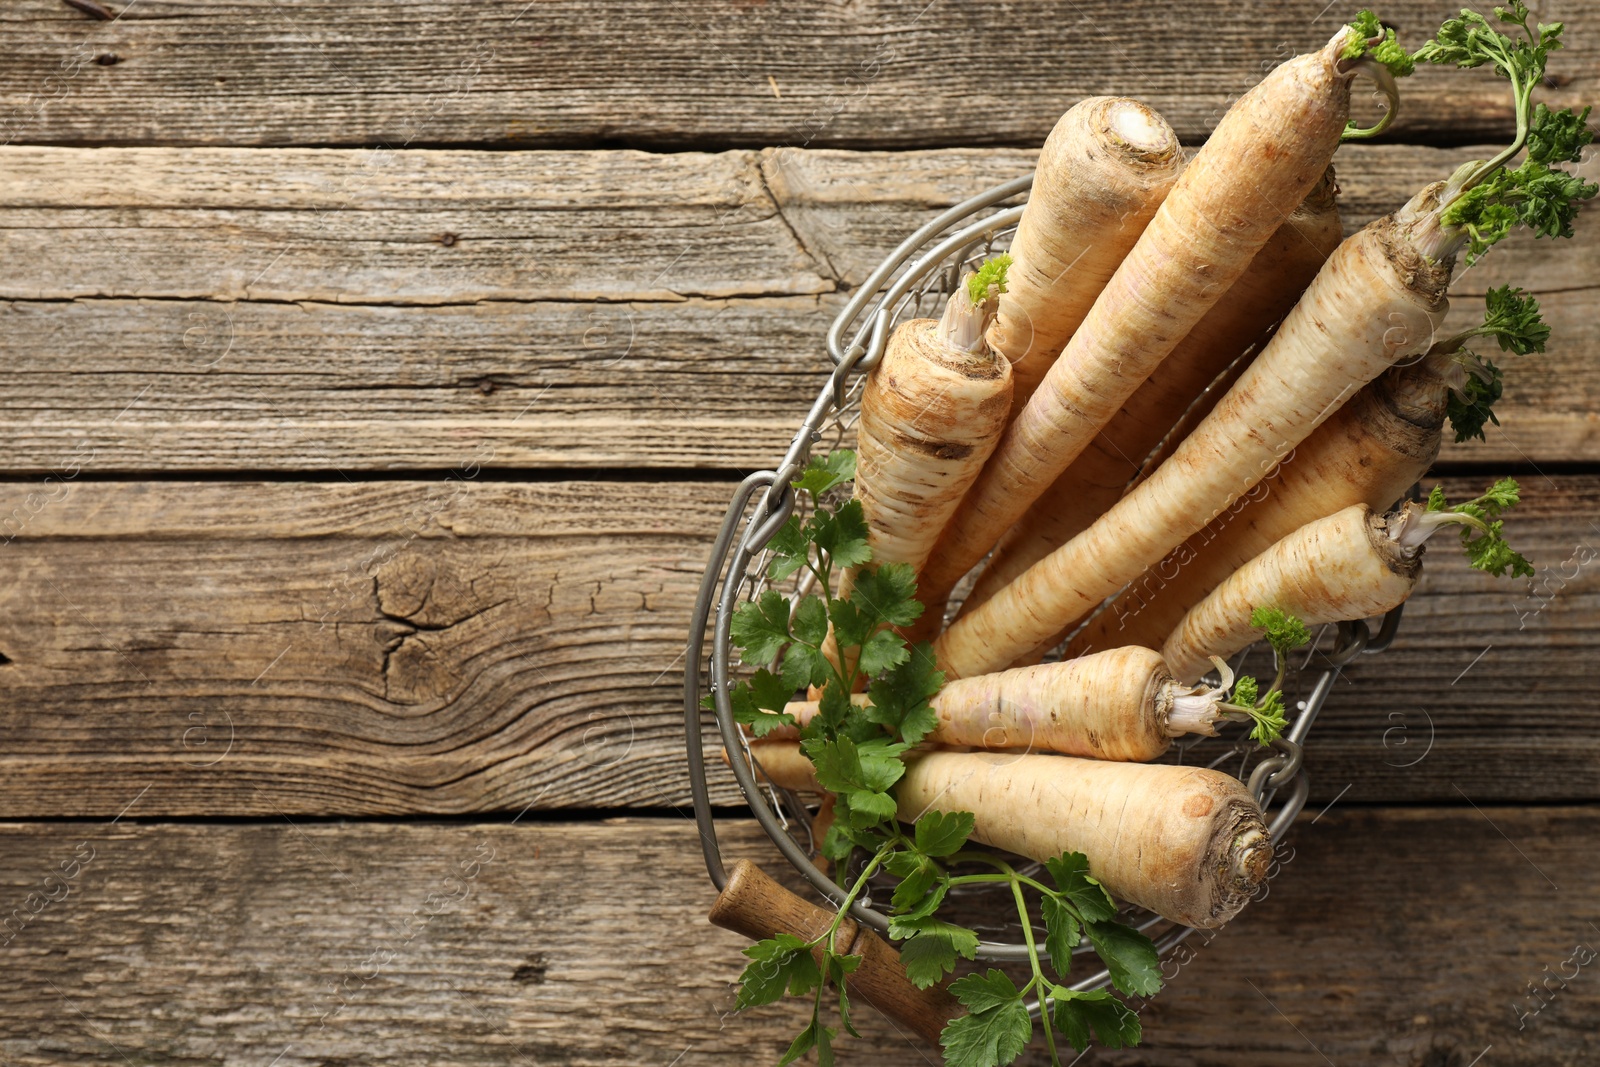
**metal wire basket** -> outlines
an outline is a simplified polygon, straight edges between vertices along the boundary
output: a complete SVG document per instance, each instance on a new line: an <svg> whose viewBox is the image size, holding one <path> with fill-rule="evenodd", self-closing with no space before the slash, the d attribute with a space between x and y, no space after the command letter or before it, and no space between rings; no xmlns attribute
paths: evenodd
<svg viewBox="0 0 1600 1067"><path fill-rule="evenodd" d="M881 357L891 330L902 320L938 314L965 271L1009 246L1033 180L1030 176L999 185L942 213L905 239L864 282L829 328L825 344L834 367L776 469L752 474L739 485L715 540L700 589L691 626L684 709L692 797L709 876L719 892L727 882L710 801L702 736L701 670L714 700L713 718L735 778L756 819L786 859L835 908L846 893L810 859L810 811L799 796L761 781L746 738L734 721L728 693L732 664L730 626L736 606L767 589L765 546L795 510L807 506L790 487L815 448L841 445L858 417L858 398L867 373ZM1278 845L1305 804L1310 782L1302 767L1303 744L1340 671L1358 656L1383 651L1392 640L1401 616L1397 607L1373 634L1365 622L1339 623L1330 651L1307 653L1303 667L1317 666L1322 672L1298 703L1285 736L1264 752L1252 743L1192 736L1173 745L1178 761L1225 768L1241 778L1269 816L1273 844ZM1150 935L1165 958L1194 931L1139 908L1123 906L1121 918ZM1027 960L1026 944L995 939L979 941L978 960ZM852 905L851 917L880 933L887 931L889 916L871 906L870 895ZM1104 968L1072 984L1078 990L1104 988L1111 980ZM809 591L801 583L790 582L791 601ZM704 655L708 624L711 641L709 663ZM1093 952L1086 940L1077 953Z"/></svg>

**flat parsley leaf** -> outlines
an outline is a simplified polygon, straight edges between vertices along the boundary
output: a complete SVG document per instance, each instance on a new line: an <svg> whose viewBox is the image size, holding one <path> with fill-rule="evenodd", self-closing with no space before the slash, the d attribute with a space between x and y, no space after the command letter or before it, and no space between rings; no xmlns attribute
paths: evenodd
<svg viewBox="0 0 1600 1067"><path fill-rule="evenodd" d="M850 500L831 513L820 509L806 525L811 541L821 550L827 553L835 567L854 567L868 562L871 556L868 544L868 530L860 500Z"/></svg>
<svg viewBox="0 0 1600 1067"><path fill-rule="evenodd" d="M1088 858L1081 853L1065 852L1046 862L1046 867L1061 892L1086 922L1097 922L1110 919L1115 913L1115 906L1109 894L1097 880L1090 876Z"/></svg>
<svg viewBox="0 0 1600 1067"><path fill-rule="evenodd" d="M795 488L808 493L814 498L820 497L825 491L856 477L856 453L850 450L836 450L823 457L812 457L805 471L792 484Z"/></svg>
<svg viewBox="0 0 1600 1067"><path fill-rule="evenodd" d="M1117 922L1092 922L1086 924L1085 929L1096 952L1108 968L1114 985L1122 992L1147 996L1152 995L1161 989L1160 960L1153 943L1147 936L1132 928Z"/></svg>
<svg viewBox="0 0 1600 1067"><path fill-rule="evenodd" d="M971 812L949 812L927 811L917 820L914 830L914 839L917 849L925 855L933 857L948 856L960 850L974 829L975 817Z"/></svg>
<svg viewBox="0 0 1600 1067"><path fill-rule="evenodd" d="M730 628L733 643L743 650L742 660L749 665L770 666L780 650L791 638L789 629L790 607L787 599L774 590L767 590L758 601L741 604L736 610Z"/></svg>
<svg viewBox="0 0 1600 1067"><path fill-rule="evenodd" d="M1058 976L1064 979L1070 974L1072 950L1081 942L1080 926L1077 915L1057 896L1047 894L1042 899L1041 908L1046 927L1045 945L1053 967Z"/></svg>
<svg viewBox="0 0 1600 1067"><path fill-rule="evenodd" d="M915 744L924 739L938 723L938 717L930 702L944 684L945 675L936 669L936 661L930 644L922 642L912 648L905 660L880 675L870 686L870 704L865 713L873 721L889 727L906 743Z"/></svg>
<svg viewBox="0 0 1600 1067"><path fill-rule="evenodd" d="M753 961L745 967L740 979L740 989L736 999L736 1010L771 1003L783 996L786 991L794 995L800 995L815 989L822 977L807 942L791 934L778 934L775 938L759 941L744 949L742 953Z"/></svg>
<svg viewBox="0 0 1600 1067"><path fill-rule="evenodd" d="M930 988L954 969L958 958L974 959L979 940L975 932L953 924L932 920L924 920L912 931L901 929L912 934L900 947L901 960L911 981L919 988Z"/></svg>
<svg viewBox="0 0 1600 1067"><path fill-rule="evenodd" d="M1079 992L1057 986L1052 993L1051 1018L1077 1052L1081 1053L1089 1044L1091 1028L1101 1044L1109 1049L1137 1046L1141 1036L1141 1025L1137 1014L1105 990Z"/></svg>
<svg viewBox="0 0 1600 1067"><path fill-rule="evenodd" d="M904 627L914 622L923 614L924 607L915 597L916 582L914 569L906 563L888 563L873 569L858 572L848 600L855 605L870 629L884 625Z"/></svg>
<svg viewBox="0 0 1600 1067"><path fill-rule="evenodd" d="M1032 1022L1018 990L1005 973L991 968L986 974L973 974L951 983L950 990L969 1010L969 1014L955 1018L942 1031L941 1040L949 1067L997 1067L1014 1059L1026 1046L1032 1036Z"/></svg>
<svg viewBox="0 0 1600 1067"><path fill-rule="evenodd" d="M735 684L730 691L730 700L735 722L747 727L759 739L780 726L794 726L795 718L784 710L795 688L764 668L756 671L749 680Z"/></svg>

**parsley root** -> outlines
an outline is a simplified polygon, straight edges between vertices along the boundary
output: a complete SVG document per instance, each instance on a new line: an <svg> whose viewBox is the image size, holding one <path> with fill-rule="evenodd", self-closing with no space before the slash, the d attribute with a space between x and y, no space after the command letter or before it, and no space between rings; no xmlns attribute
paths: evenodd
<svg viewBox="0 0 1600 1067"><path fill-rule="evenodd" d="M1070 661L1021 668L950 682L931 701L938 720L925 740L941 745L999 750L1045 751L1112 761L1144 762L1166 753L1174 737L1189 733L1214 735L1222 718L1217 691L1178 684L1159 654L1147 648L1130 647L1110 650ZM818 714L816 702L794 702L784 709L802 727ZM798 737L797 728L768 733L771 739Z"/></svg>
<svg viewBox="0 0 1600 1067"><path fill-rule="evenodd" d="M1165 642L1161 652L1178 679L1197 680L1210 668L1210 658L1230 656L1260 638L1267 629L1256 609L1266 607L1297 618L1306 626L1372 617L1389 611L1408 598L1420 572L1423 543L1445 526L1461 527L1464 545L1473 566L1493 574L1533 574L1531 566L1503 542L1498 515L1517 501L1516 481L1504 479L1477 500L1450 508L1439 492L1425 505L1410 502L1393 515L1380 515L1364 504L1354 505L1302 527L1240 568L1187 614Z"/></svg>
<svg viewBox="0 0 1600 1067"><path fill-rule="evenodd" d="M1145 458L1158 445L1176 420L1232 361L1253 345L1260 346L1315 276L1342 238L1333 170L1330 166L1316 188L1276 231L1221 301L1214 305L1107 424L1105 428L999 543L962 608L970 611L1033 564L1077 534L1117 501ZM1227 390L1218 389L1211 402Z"/></svg>
<svg viewBox="0 0 1600 1067"><path fill-rule="evenodd" d="M1063 654L1068 657L1130 643L1158 649L1185 613L1241 566L1302 526L1359 502L1383 510L1402 497L1429 468L1439 452L1447 402L1448 387L1429 360L1392 369L1368 385L1305 440L1270 474L1202 529L1143 572L1068 642ZM1055 635L1045 647L1054 646L1062 635Z"/></svg>
<svg viewBox="0 0 1600 1067"><path fill-rule="evenodd" d="M971 839L1043 862L1067 850L1087 855L1090 874L1115 896L1147 908L1172 921L1202 928L1218 927L1235 916L1265 879L1273 848L1257 802L1240 782L1221 772L1202 768L1157 764L1113 763L1058 755L932 752L910 757L896 793L901 821L913 821L928 810L973 812L975 821Z"/></svg>
<svg viewBox="0 0 1600 1067"><path fill-rule="evenodd" d="M1183 160L1176 135L1161 117L1141 103L1124 98L1096 97L1080 101L1062 116L1043 145L1027 203L1010 248L1015 263L988 340L995 351L1011 362L1015 382L1014 409L1025 404L1176 180Z"/></svg>

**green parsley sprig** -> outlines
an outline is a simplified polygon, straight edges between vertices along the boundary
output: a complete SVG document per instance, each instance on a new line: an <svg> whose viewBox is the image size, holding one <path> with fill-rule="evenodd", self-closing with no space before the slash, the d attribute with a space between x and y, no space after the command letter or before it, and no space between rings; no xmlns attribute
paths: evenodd
<svg viewBox="0 0 1600 1067"><path fill-rule="evenodd" d="M1065 853L1046 864L1050 883L1025 875L1001 857L967 846L975 821L972 813L928 811L909 828L897 821L893 789L904 773L904 758L937 724L930 701L944 681L925 642L910 648L894 629L912 623L922 612L910 568L891 563L872 568L861 504L853 500L828 508L824 496L854 476L855 456L846 450L813 459L793 486L815 502L809 518L791 517L769 544L768 576L777 581L808 570L815 591L794 601L771 589L737 609L730 632L752 674L729 688L734 718L758 738L796 721L784 708L802 687L823 686L818 712L801 730L802 748L814 765L818 782L835 796L835 820L820 847L843 879L858 851L865 856L829 928L810 940L785 934L750 945L736 1005L742 1009L793 995L811 997L811 1017L779 1062L785 1065L814 1049L820 1065L831 1064L839 1030L852 1034L846 980L861 958L838 950L837 935L844 916L874 878L892 879L890 931L910 979L922 989L946 980L962 960L974 960L979 942L976 932L939 916L951 887L980 883L1009 885L1030 949L1031 978L1019 988L998 969L957 979L949 988L969 1011L948 1024L941 1038L951 1067L997 1067L1014 1059L1034 1036L1025 1000L1035 994L1045 1003L1044 1037L1055 1061L1055 1031L1080 1052L1093 1037L1111 1048L1138 1043L1138 1016L1107 991L1080 993L1066 987L1073 949L1087 939L1122 992L1150 996L1160 988L1159 959L1148 937L1116 921L1114 903L1079 853ZM835 580L846 567L852 572L846 596L833 596ZM849 698L864 678L870 699L863 705ZM1043 955L1039 952L1032 900L1043 922ZM836 1005L839 1029L825 1022L829 1003Z"/></svg>
<svg viewBox="0 0 1600 1067"><path fill-rule="evenodd" d="M1409 502L1389 525L1389 536L1403 548L1414 551L1446 525L1459 525L1461 544L1472 567L1494 576L1532 577L1535 573L1531 563L1504 540L1501 514L1519 502L1519 486L1514 478L1505 478L1496 482L1481 496L1472 500L1452 505L1447 502L1442 486L1434 486L1425 505Z"/></svg>
<svg viewBox="0 0 1600 1067"><path fill-rule="evenodd" d="M1532 101L1532 91L1543 81L1549 56L1562 47L1563 23L1536 23L1524 0L1514 0L1507 6L1492 9L1497 22L1521 33L1515 38L1502 32L1484 16L1468 8L1442 25L1436 36L1412 55L1416 61L1472 68L1488 65L1511 85L1517 128L1513 142L1491 159L1464 164L1449 181L1441 199L1439 223L1466 238L1468 266L1520 223L1540 237L1572 237L1572 223L1583 202L1595 196L1599 187L1555 166L1578 161L1581 150L1594 138L1586 123L1591 109L1553 111ZM1526 147L1527 154L1520 166L1508 169L1507 163Z"/></svg>
<svg viewBox="0 0 1600 1067"><path fill-rule="evenodd" d="M1492 409L1503 393L1503 371L1491 360L1466 347L1467 342L1480 337L1493 337L1502 351L1521 356L1544 351L1551 331L1542 319L1537 301L1523 290L1507 285L1488 290L1485 297L1485 314L1483 324L1432 346L1428 357L1439 365L1450 387L1446 413L1458 442L1472 438L1485 439L1484 426L1499 423Z"/></svg>
<svg viewBox="0 0 1600 1067"><path fill-rule="evenodd" d="M1276 675L1264 694L1256 677L1243 676L1232 682L1232 672L1219 657L1211 657L1221 675L1223 688L1232 687L1228 697L1218 708L1226 714L1253 723L1249 737L1262 746L1280 738L1288 723L1282 688L1288 671L1288 652L1309 643L1311 635L1303 621L1294 615L1269 606L1258 606L1251 611L1251 626L1261 630L1275 654Z"/></svg>

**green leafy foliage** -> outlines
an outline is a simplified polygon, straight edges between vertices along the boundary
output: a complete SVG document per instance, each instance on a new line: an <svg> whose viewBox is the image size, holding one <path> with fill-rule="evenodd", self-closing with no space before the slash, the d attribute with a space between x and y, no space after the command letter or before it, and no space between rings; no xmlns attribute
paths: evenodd
<svg viewBox="0 0 1600 1067"><path fill-rule="evenodd" d="M1510 37L1479 13L1464 8L1459 17L1445 21L1436 36L1414 54L1415 60L1471 68L1487 65L1511 83L1520 139L1489 164L1491 173L1475 174L1471 186L1458 194L1441 215L1441 223L1464 230L1469 239L1466 263L1470 265L1520 223L1541 237L1572 237L1572 223L1582 203L1596 195L1600 188L1552 165L1576 161L1581 150L1594 136L1587 126L1588 112L1556 111L1532 103L1531 92L1543 79L1550 54L1561 48L1562 23L1531 24L1532 14L1523 0L1514 0L1510 5L1493 9L1497 22L1522 33ZM1503 165L1523 142L1528 150L1523 162L1512 170Z"/></svg>
<svg viewBox="0 0 1600 1067"><path fill-rule="evenodd" d="M799 478L792 483L793 488L809 494L814 498L820 498L826 491L855 478L857 456L852 450L836 450L821 458L813 458Z"/></svg>
<svg viewBox="0 0 1600 1067"><path fill-rule="evenodd" d="M918 851L929 857L942 857L951 855L961 849L974 829L975 817L971 812L944 812L930 811L917 821L914 839Z"/></svg>
<svg viewBox="0 0 1600 1067"><path fill-rule="evenodd" d="M901 948L901 958L913 983L920 988L927 988L941 980L955 968L958 957L970 960L975 958L978 941L976 933L967 928L937 920L925 919L914 922L910 926L898 925L899 930L910 935Z"/></svg>
<svg viewBox="0 0 1600 1067"><path fill-rule="evenodd" d="M1138 1015L1106 991L1078 992L1058 986L1052 993L1051 1017L1056 1027L1065 1035L1076 1051L1081 1052L1090 1044L1090 1030L1098 1041L1106 1047L1115 1049L1137 1045L1142 1035Z"/></svg>
<svg viewBox="0 0 1600 1067"><path fill-rule="evenodd" d="M1484 359L1467 373L1463 386L1459 390L1451 389L1446 402L1446 415L1451 425L1455 441L1460 442L1475 438L1486 441L1484 427L1489 424L1499 425L1498 420L1492 409L1503 395L1503 375L1501 369L1491 361Z"/></svg>
<svg viewBox="0 0 1600 1067"><path fill-rule="evenodd" d="M1258 606L1252 611L1250 622L1252 626L1263 630L1265 637L1277 656L1284 657L1292 650L1303 646L1310 641L1311 634L1303 621L1296 616L1268 606Z"/></svg>
<svg viewBox="0 0 1600 1067"><path fill-rule="evenodd" d="M1096 951L1109 970L1115 987L1125 993L1149 996L1159 991L1161 984L1159 957L1151 940L1143 934L1123 924L1111 922L1090 922L1085 925L1085 931Z"/></svg>
<svg viewBox="0 0 1600 1067"><path fill-rule="evenodd" d="M1252 626L1261 630L1274 651L1278 666L1277 676L1264 692L1258 678L1243 675L1234 681L1231 692L1222 707L1231 717L1248 719L1253 724L1248 736L1261 745L1267 745L1281 737L1288 724L1282 686L1287 671L1288 653L1310 642L1310 632L1302 620L1294 615L1270 606L1257 606L1252 612L1250 620Z"/></svg>
<svg viewBox="0 0 1600 1067"><path fill-rule="evenodd" d="M1481 496L1473 500L1453 505L1447 502L1442 486L1435 486L1431 492L1425 509L1437 524L1455 522L1461 526L1460 540L1471 566L1493 576L1533 577L1535 571L1530 562L1507 543L1503 534L1503 522L1498 516L1518 503L1520 491L1515 478L1505 478L1497 481Z"/></svg>
<svg viewBox="0 0 1600 1067"><path fill-rule="evenodd" d="M740 988L736 1000L736 1009L775 1002L785 994L802 995L815 989L821 980L821 973L811 952L811 944L791 934L778 934L775 938L758 941L742 951L752 962L746 966L740 978Z"/></svg>
<svg viewBox="0 0 1600 1067"><path fill-rule="evenodd" d="M870 704L863 712L871 720L884 726L906 743L915 744L923 740L937 724L937 715L930 700L944 684L944 674L936 669L931 645L923 641L912 648L904 661L884 671L869 689Z"/></svg>
<svg viewBox="0 0 1600 1067"><path fill-rule="evenodd" d="M997 969L991 969L983 974L971 974L950 984L950 990L968 1010L968 1014L956 1018L945 1027L941 1037L947 1064L953 1067L997 1067L1016 1058L1031 1040L1033 1027L1021 993L1007 975Z"/></svg>
<svg viewBox="0 0 1600 1067"><path fill-rule="evenodd" d="M1081 919L1088 922L1098 922L1110 919L1115 913L1115 904L1109 894L1098 881L1090 876L1088 859L1080 853L1067 852L1046 862L1046 868L1061 894Z"/></svg>
<svg viewBox="0 0 1600 1067"><path fill-rule="evenodd" d="M1506 285L1488 290L1485 299L1485 317L1482 325L1453 340L1449 345L1460 345L1473 336L1487 336L1495 338L1501 350L1523 355L1544 351L1551 330L1543 321L1537 300L1519 288ZM1473 438L1484 439L1484 425L1499 423L1492 409L1503 393L1503 373L1493 362L1461 347L1456 359L1465 372L1462 386L1452 388L1447 398L1447 414L1458 442Z"/></svg>
<svg viewBox="0 0 1600 1067"><path fill-rule="evenodd" d="M1406 77L1414 72L1415 64L1412 58L1398 42L1394 29L1384 27L1376 15L1371 10L1362 10L1350 24L1357 33L1345 46L1341 52L1341 59L1354 60L1370 54L1374 60L1386 67L1396 77Z"/></svg>
<svg viewBox="0 0 1600 1067"><path fill-rule="evenodd" d="M1533 296L1510 284L1488 290L1485 297L1485 321L1477 333L1495 337L1502 350L1519 355L1543 352L1551 332L1549 326L1543 322L1539 306Z"/></svg>
<svg viewBox="0 0 1600 1067"><path fill-rule="evenodd" d="M991 288L996 295L1007 292L1007 273L1014 259L1009 253L1003 253L986 260L978 270L968 277L966 290L968 298L974 306L980 305L991 296Z"/></svg>
<svg viewBox="0 0 1600 1067"><path fill-rule="evenodd" d="M1073 951L1088 939L1125 992L1151 993L1160 986L1150 939L1115 920L1115 904L1081 854L1065 853L1045 864L1053 886L1022 875L1002 859L968 848L976 820L971 812L926 811L909 828L899 823L894 788L905 772L904 757L938 725L932 701L945 681L928 643L909 648L897 631L921 616L913 569L896 563L872 567L866 525L858 500L827 507L817 499L853 476L856 460L847 451L814 460L793 486L813 498L810 517L789 519L769 544L773 580L809 570L816 593L792 600L770 589L735 610L731 633L751 674L729 688L734 720L758 738L797 721L787 709L801 688L822 686L816 712L799 731L819 784L835 796L835 818L820 848L844 873L853 857L866 856L829 929L809 940L786 934L750 946L737 1000L738 1008L770 1003L786 995L811 996L812 1014L780 1061L786 1064L813 1051L819 1064L830 1065L838 1032L854 1034L845 982L861 959L834 951L839 924L876 871L892 875L890 931L912 983L924 989L946 980L961 962L977 958L978 933L940 916L952 887L965 881L1008 882L1030 935L1035 928L1024 894L1036 895L1044 926L1043 953L1058 978L1066 979ZM1013 1060L1034 1036L1024 999L1032 992L1055 998L1043 1021L1047 1041L1057 1029L1081 1049L1092 1034L1112 1048L1138 1040L1138 1019L1109 994L1074 994L1045 977L1038 945L1029 956L1035 974L1021 989L997 969L961 978L950 986L969 1012L948 1024L941 1038L951 1067L993 1067ZM841 568L852 568L847 596L832 595ZM989 284L1003 285L1004 265L989 264ZM824 1005L835 1002L839 1028L825 1025ZM866 700L851 698L865 678ZM967 874L974 863L995 873Z"/></svg>

